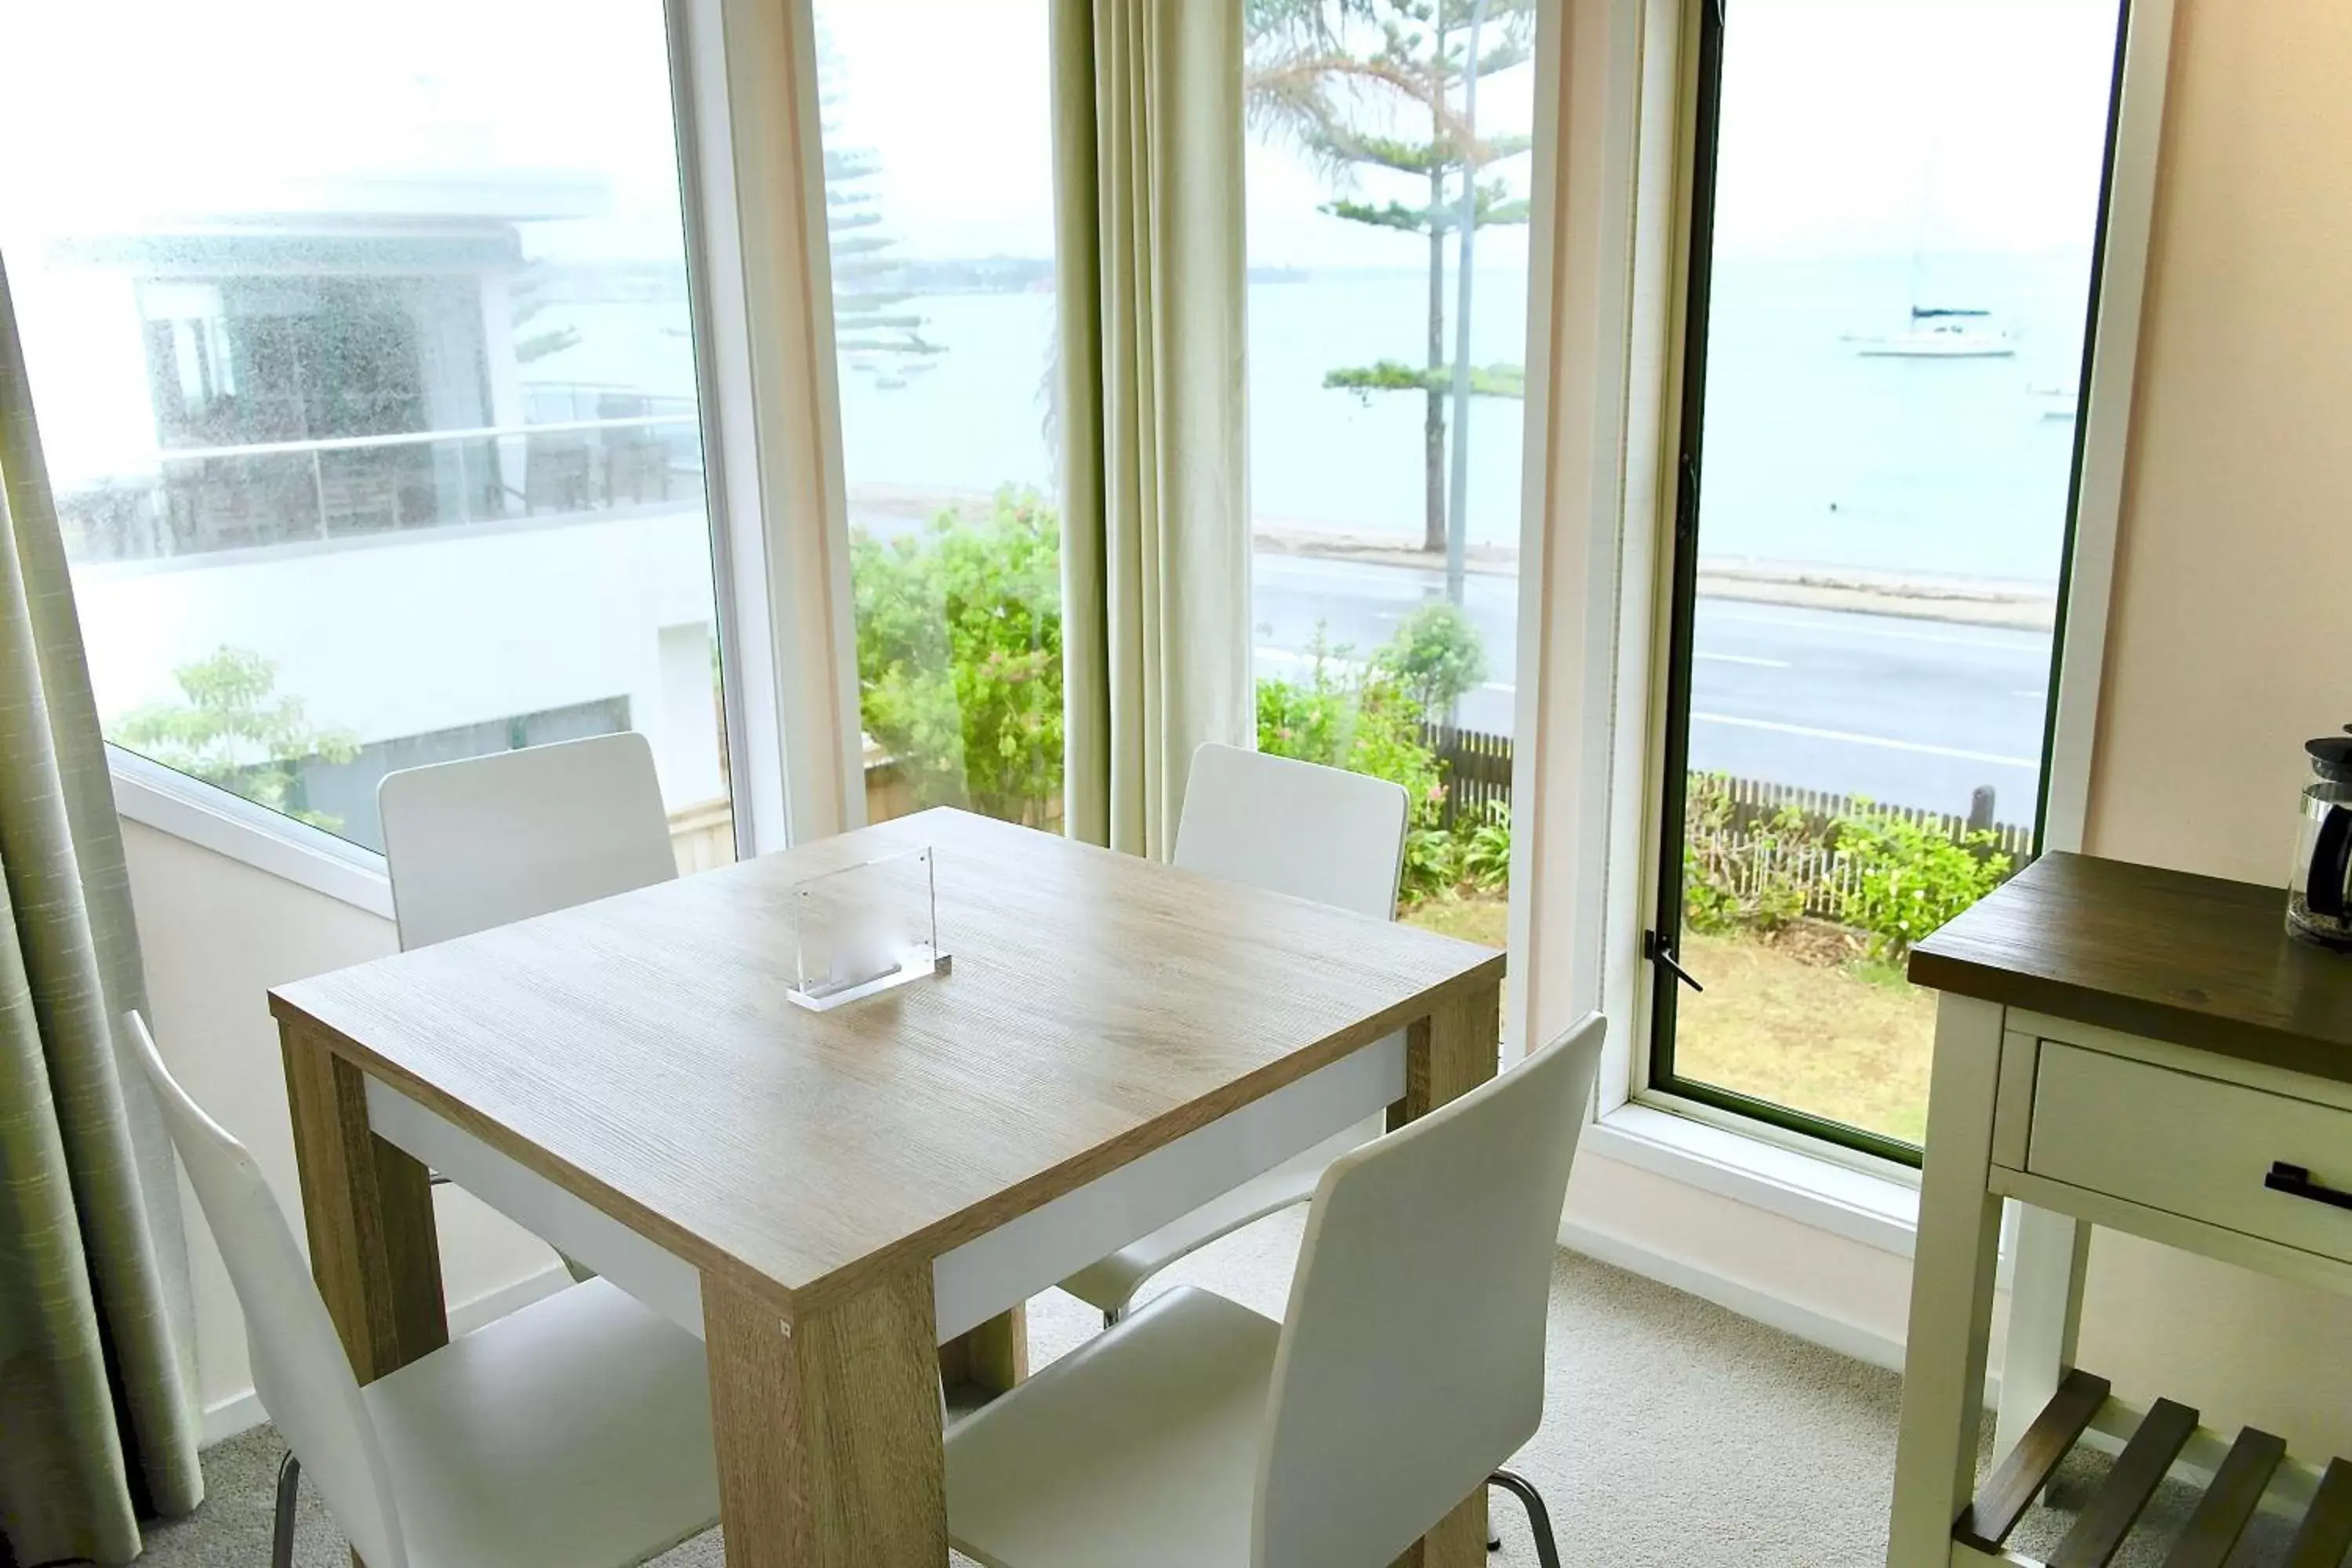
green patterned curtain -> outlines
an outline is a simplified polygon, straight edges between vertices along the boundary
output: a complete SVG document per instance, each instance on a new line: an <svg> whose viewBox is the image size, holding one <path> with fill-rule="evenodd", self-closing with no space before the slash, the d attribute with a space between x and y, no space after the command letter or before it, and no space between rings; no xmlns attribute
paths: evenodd
<svg viewBox="0 0 2352 1568"><path fill-rule="evenodd" d="M124 857L60 534L38 442L5 267L0 265L0 1531L17 1563L128 1563L140 1552L139 1509L183 1514L202 1500L186 1266L173 1156L143 1083L129 1093L110 1021L145 1001Z"/></svg>

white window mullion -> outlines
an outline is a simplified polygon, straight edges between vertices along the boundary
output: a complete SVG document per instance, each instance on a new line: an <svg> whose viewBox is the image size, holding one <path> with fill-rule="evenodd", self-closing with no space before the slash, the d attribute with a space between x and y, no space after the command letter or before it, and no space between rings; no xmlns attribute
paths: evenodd
<svg viewBox="0 0 2352 1568"><path fill-rule="evenodd" d="M862 824L865 816L848 552L812 16L805 0L671 0L672 56L679 109L710 493L716 516L730 753L741 850L761 853Z"/></svg>

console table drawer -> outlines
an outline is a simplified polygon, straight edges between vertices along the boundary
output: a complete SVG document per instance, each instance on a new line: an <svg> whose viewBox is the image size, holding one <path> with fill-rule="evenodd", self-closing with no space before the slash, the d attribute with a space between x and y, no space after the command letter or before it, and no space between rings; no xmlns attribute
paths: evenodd
<svg viewBox="0 0 2352 1568"><path fill-rule="evenodd" d="M2352 1110L2203 1078L2046 1040L2039 1052L2027 1169L2036 1175L2352 1263L2352 1208L2326 1201L2330 1195L2352 1205ZM2266 1186L2266 1176L2289 1166L2306 1172L2304 1194Z"/></svg>

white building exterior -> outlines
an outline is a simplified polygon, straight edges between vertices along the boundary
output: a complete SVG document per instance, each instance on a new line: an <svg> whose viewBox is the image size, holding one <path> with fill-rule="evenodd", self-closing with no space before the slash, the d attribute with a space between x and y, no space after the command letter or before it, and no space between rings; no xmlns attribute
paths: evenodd
<svg viewBox="0 0 2352 1568"><path fill-rule="evenodd" d="M138 708L184 700L174 672L229 648L257 652L277 666L276 694L299 698L311 724L357 737L359 762L304 767L306 804L373 843L373 783L386 768L627 726L652 739L673 811L726 795L713 643L712 575L683 296L667 298L670 272L647 263L534 265L522 226L593 216L604 195L594 180L551 174L359 181L284 193L243 216L147 223L135 232L71 236L12 274L102 718L111 726Z"/></svg>

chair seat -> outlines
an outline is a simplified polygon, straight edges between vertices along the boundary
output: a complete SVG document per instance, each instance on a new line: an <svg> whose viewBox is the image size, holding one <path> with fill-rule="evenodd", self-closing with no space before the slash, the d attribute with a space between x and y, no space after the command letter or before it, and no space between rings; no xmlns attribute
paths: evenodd
<svg viewBox="0 0 2352 1568"><path fill-rule="evenodd" d="M363 1388L384 1451L413 1568L583 1568L638 1563L716 1524L719 1509L703 1344L605 1281L595 1280L564 1289Z"/></svg>
<svg viewBox="0 0 2352 1568"><path fill-rule="evenodd" d="M1059 1288L1107 1313L1122 1311L1143 1284L1165 1268L1220 1237L1267 1215L1310 1201L1322 1173L1336 1157L1380 1134L1380 1123L1371 1121L1351 1128L1246 1182L1065 1279Z"/></svg>
<svg viewBox="0 0 2352 1568"><path fill-rule="evenodd" d="M1180 1286L972 1415L949 1434L946 1449L949 1530L957 1549L993 1568L1249 1568L1255 1490L1264 1424L1281 1325L1211 1292Z"/></svg>

